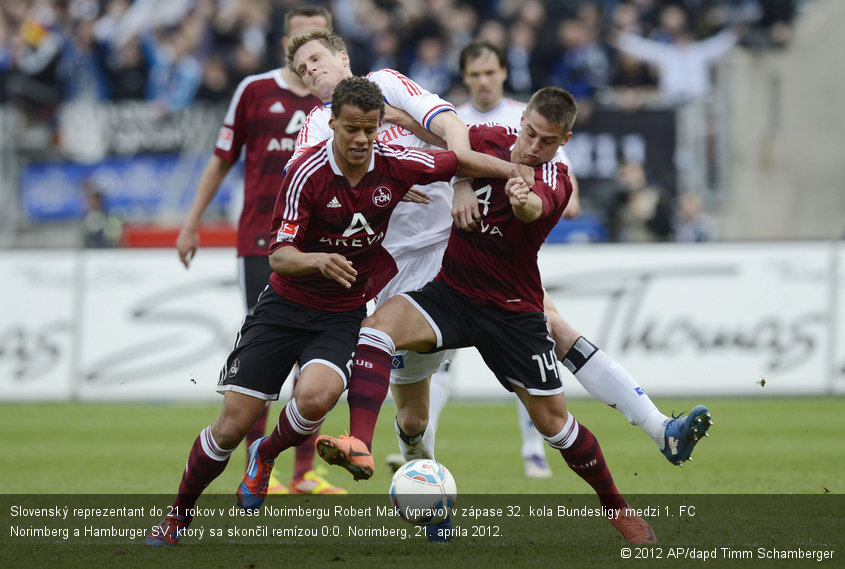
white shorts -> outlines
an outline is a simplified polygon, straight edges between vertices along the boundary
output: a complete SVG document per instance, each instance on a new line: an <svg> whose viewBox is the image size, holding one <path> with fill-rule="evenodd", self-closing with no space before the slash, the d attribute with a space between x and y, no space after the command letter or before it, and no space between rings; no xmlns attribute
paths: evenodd
<svg viewBox="0 0 845 569"><path fill-rule="evenodd" d="M400 293L419 289L432 280L439 272L446 247L446 243L423 249L419 255L406 255L396 259L398 273L385 287L376 298L376 309L389 298ZM422 354L403 350L394 354L390 380L391 384L407 384L419 382L434 374L447 359L453 354L454 350L444 351L428 354Z"/></svg>

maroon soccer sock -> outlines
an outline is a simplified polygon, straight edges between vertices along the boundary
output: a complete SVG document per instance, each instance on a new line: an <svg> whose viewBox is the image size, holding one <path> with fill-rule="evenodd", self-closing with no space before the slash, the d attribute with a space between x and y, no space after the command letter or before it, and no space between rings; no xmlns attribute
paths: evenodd
<svg viewBox="0 0 845 569"><path fill-rule="evenodd" d="M315 446L319 431L315 431L306 441L295 448L295 455L293 477L294 479L302 477L305 473L313 469L314 465Z"/></svg>
<svg viewBox="0 0 845 569"><path fill-rule="evenodd" d="M598 495L601 505L610 510L620 509L626 507L626 502L617 489L602 453L598 440L588 429L572 418L564 430L557 438L563 435L560 446L553 444L558 449L570 468L590 485ZM567 448L560 448L565 444Z"/></svg>
<svg viewBox="0 0 845 569"><path fill-rule="evenodd" d="M350 434L365 443L371 451L374 431L380 409L388 393L390 373L394 348L393 343L389 336L381 331L370 328L361 328L347 398L350 411Z"/></svg>
<svg viewBox="0 0 845 569"><path fill-rule="evenodd" d="M259 417L248 432L245 438L245 445L247 449L250 447L253 442L263 437L265 434L270 408L270 402L268 401L265 405Z"/></svg>
<svg viewBox="0 0 845 569"><path fill-rule="evenodd" d="M295 399L291 399L280 414L278 424L271 434L259 444L258 453L262 460L274 460L280 453L289 448L301 445L311 437L319 428L325 417L314 421L304 418L299 412Z"/></svg>
<svg viewBox="0 0 845 569"><path fill-rule="evenodd" d="M173 504L174 514L186 516L189 522L192 517L191 513L200 495L209 484L224 471L233 449L229 450L221 449L214 440L211 434L211 427L209 426L202 431L195 441L190 452L176 498Z"/></svg>

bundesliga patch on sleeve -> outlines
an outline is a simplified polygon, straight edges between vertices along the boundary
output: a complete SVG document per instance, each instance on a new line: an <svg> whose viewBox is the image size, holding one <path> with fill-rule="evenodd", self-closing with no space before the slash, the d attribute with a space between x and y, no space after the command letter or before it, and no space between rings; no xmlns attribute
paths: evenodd
<svg viewBox="0 0 845 569"><path fill-rule="evenodd" d="M280 228L277 233L277 242L286 242L293 241L296 236L298 229L298 224L290 222L283 222Z"/></svg>
<svg viewBox="0 0 845 569"><path fill-rule="evenodd" d="M216 144L217 148L222 150L227 151L231 150L234 136L234 133L232 129L225 126L222 126L219 132L218 137Z"/></svg>

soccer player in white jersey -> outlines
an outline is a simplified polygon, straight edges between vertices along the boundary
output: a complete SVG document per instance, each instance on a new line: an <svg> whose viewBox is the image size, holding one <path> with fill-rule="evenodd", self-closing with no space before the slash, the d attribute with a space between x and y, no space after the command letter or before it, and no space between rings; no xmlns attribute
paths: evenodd
<svg viewBox="0 0 845 569"><path fill-rule="evenodd" d="M631 423L638 426L655 441L662 453L671 463L680 465L689 458L696 441L685 441L685 429L690 426L685 418L670 418L660 412L642 388L624 368L578 333L559 313L547 293L544 297L544 308L556 346L557 356L591 395L624 414ZM507 59L501 49L488 42L478 41L469 44L462 50L459 61L464 83L470 90L471 100L457 108L458 115L469 125L493 122L518 128L526 105L504 96L504 85L507 78ZM543 440L532 424L523 406L519 405L526 473L540 472L545 460ZM430 417L436 417L442 407L435 407L441 400L445 403L439 373L432 380ZM577 204L577 183L573 183L575 192L562 217L576 217L581 209ZM710 422L707 408L697 405L691 412L692 422L697 418ZM562 161L571 167L561 147L558 154ZM540 460L530 458L539 454Z"/></svg>
<svg viewBox="0 0 845 569"><path fill-rule="evenodd" d="M378 302L404 291L421 287L438 273L452 224L453 192L449 184L440 182L419 187L428 197L428 204L402 203L394 211L384 245L397 262L398 274L378 295ZM345 77L351 76L345 47L339 36L320 30L313 30L290 38L287 49L288 63L310 89L327 104L312 111L300 131L294 158L330 135L328 121L331 115L329 103L335 85ZM404 124L420 124L425 131L416 130L422 136L434 134L441 138L450 150L469 149L468 129L455 113L452 105L439 97L426 91L405 76L393 70L385 69L368 74L368 79L379 85L393 111L397 109L411 116ZM420 450L434 448L434 429L426 430L429 378L440 366L446 354L418 354L414 352L400 352L394 358L391 383L404 385L405 389L393 388L397 409L396 431L400 439ZM381 404L386 396L388 384L350 383L348 398L350 410L350 436L332 437L320 436L316 449L324 457L337 451L363 453L371 448L373 431ZM395 112L386 116L377 137L380 142L423 148L431 146L410 130L390 121L405 116ZM463 187L477 211L477 201L467 180L456 184L456 193ZM359 455L364 469L372 472L372 457ZM432 438L422 445L422 435ZM406 420L405 415L418 421L413 423ZM370 477L353 472L356 477ZM356 446L363 442L363 449Z"/></svg>

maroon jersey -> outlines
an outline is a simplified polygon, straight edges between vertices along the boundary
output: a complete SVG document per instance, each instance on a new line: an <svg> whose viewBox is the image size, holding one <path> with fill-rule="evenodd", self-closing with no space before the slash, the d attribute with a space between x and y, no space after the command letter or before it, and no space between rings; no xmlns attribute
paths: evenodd
<svg viewBox="0 0 845 569"><path fill-rule="evenodd" d="M279 69L269 72L247 77L239 85L230 104L216 143L215 154L226 162L235 163L239 159L242 147L246 145L243 208L239 221L237 252L239 256L267 255L273 208L282 183L284 166L293 154L297 135L308 114L321 101L312 96L301 97L289 91Z"/></svg>
<svg viewBox="0 0 845 569"><path fill-rule="evenodd" d="M466 232L453 226L441 269L435 280L441 280L476 303L496 306L512 312L532 312L543 311L543 291L537 260L538 251L549 233L559 220L572 193L567 166L556 159L535 168L535 183L531 190L541 198L543 205L541 217L531 223L524 223L515 217L505 190L506 179L474 179L472 184L478 199L482 217L474 232ZM469 131L472 150L509 160L518 131L510 127L486 124L471 127Z"/></svg>
<svg viewBox="0 0 845 569"><path fill-rule="evenodd" d="M333 156L332 137L308 150L290 163L274 210L272 227L274 232L270 253L281 247L293 245L303 252L339 253L350 261L358 274L350 290L318 273L301 276L271 274L270 285L284 298L319 310L342 311L358 308L376 295L396 272L395 262L382 245L392 211L413 184L423 185L452 178L457 168L457 156L451 151L422 150L374 143L373 157L368 171L354 188L342 174Z"/></svg>

